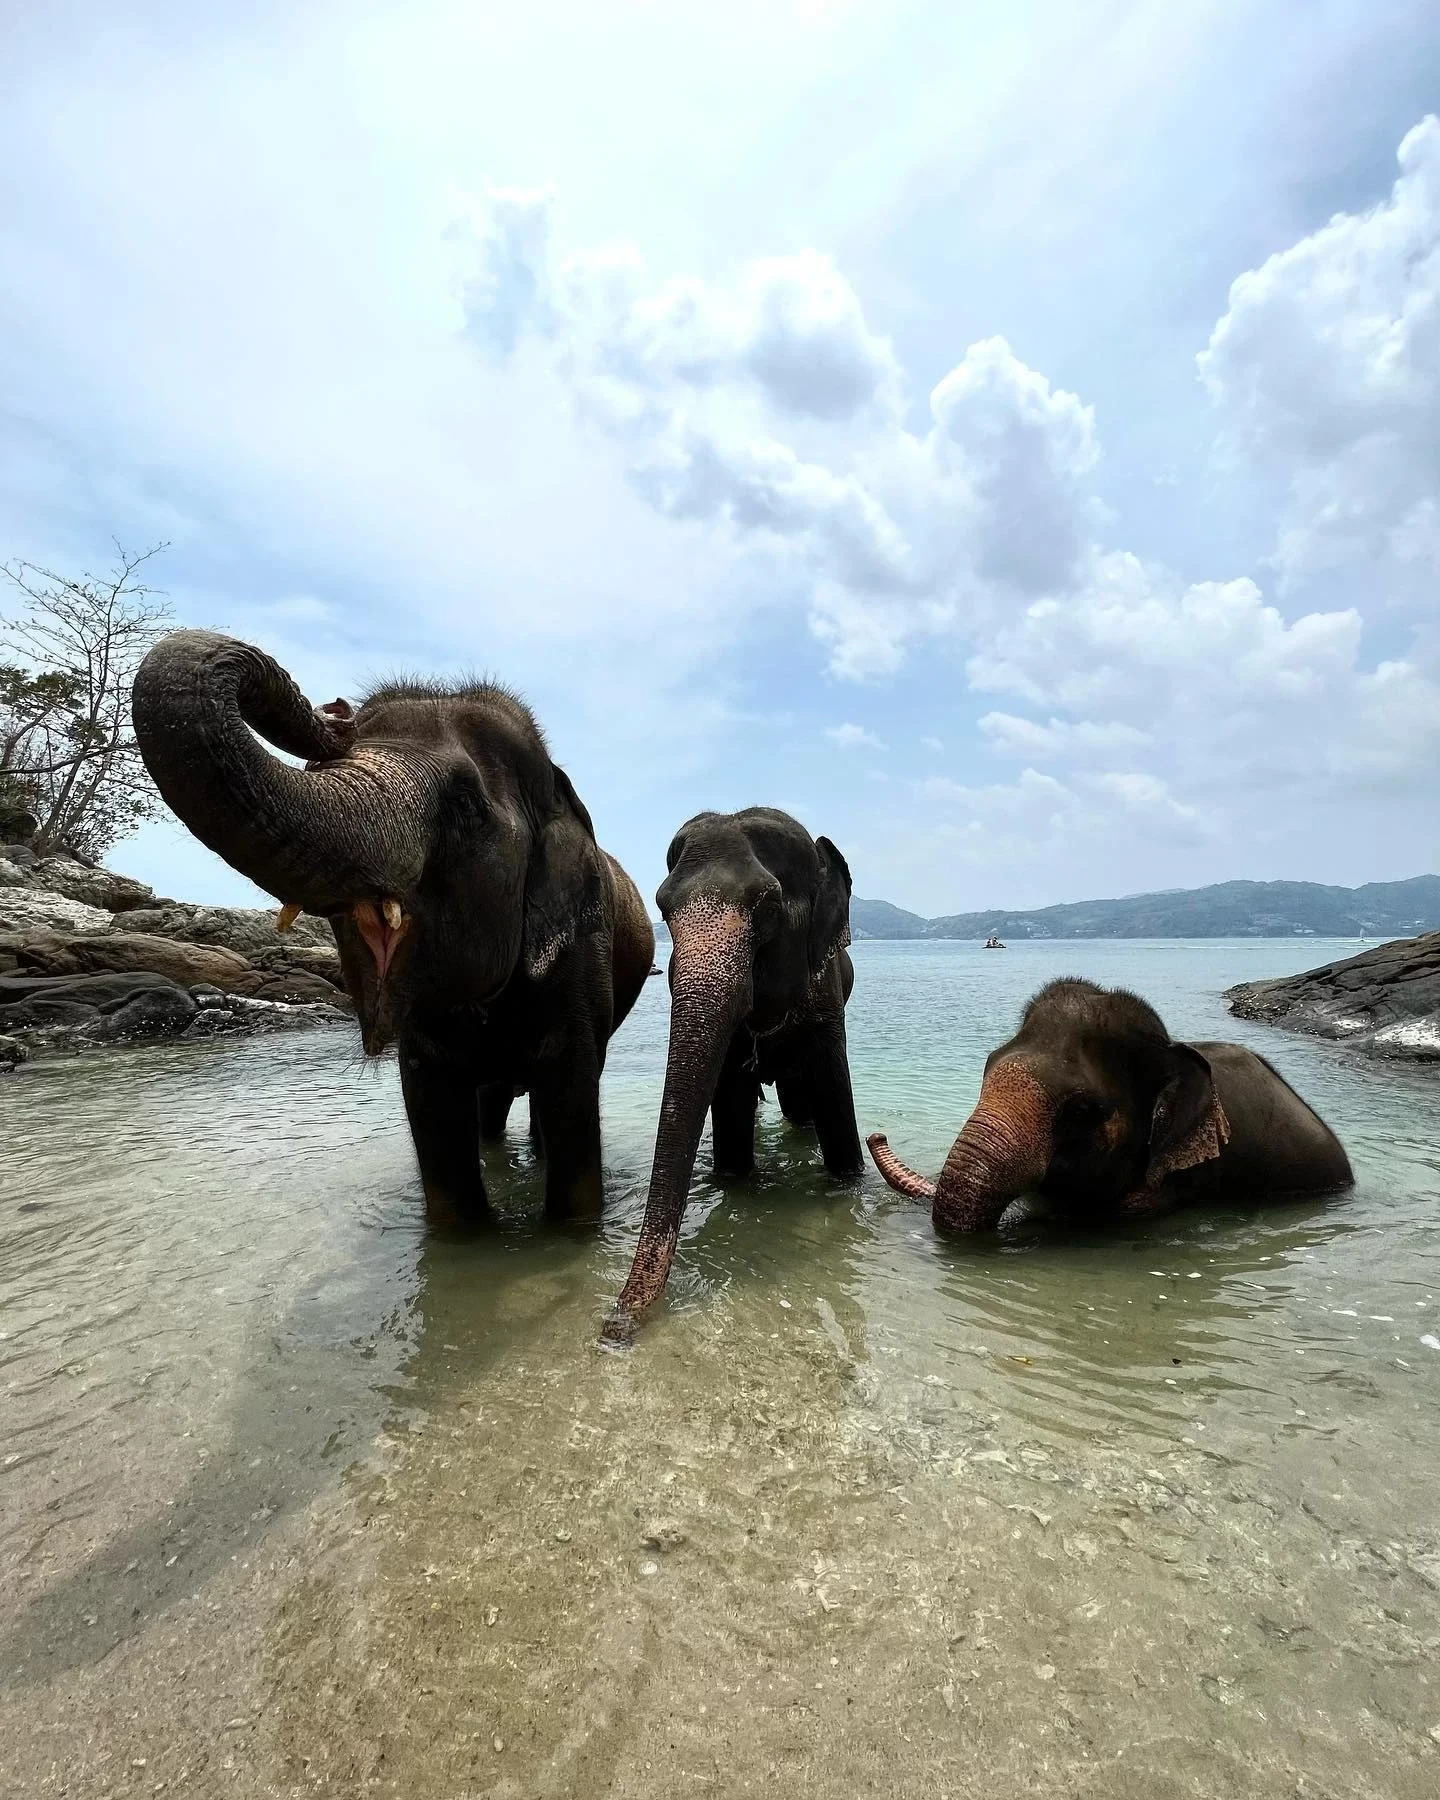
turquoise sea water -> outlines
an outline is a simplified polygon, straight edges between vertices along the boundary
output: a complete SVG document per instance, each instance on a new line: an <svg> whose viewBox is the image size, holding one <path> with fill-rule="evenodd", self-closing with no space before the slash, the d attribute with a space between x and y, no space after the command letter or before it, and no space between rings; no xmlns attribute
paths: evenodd
<svg viewBox="0 0 1440 1800"><path fill-rule="evenodd" d="M1435 1794L1440 1779L1440 1080L1229 1019L1220 990L1355 950L1307 939L1183 943L859 944L849 1030L859 1120L932 1174L977 1094L982 1061L1044 979L1071 972L1145 993L1177 1036L1239 1038L1263 1050L1341 1133L1358 1173L1355 1192L1321 1204L1187 1214L1101 1234L1034 1224L982 1244L937 1243L926 1216L878 1182L831 1183L808 1140L765 1109L756 1180L720 1191L701 1167L668 1303L624 1356L597 1349L597 1326L627 1267L643 1201L665 1055L666 984L654 979L613 1046L605 1086L608 1217L598 1233L546 1228L521 1108L488 1173L505 1225L479 1244L426 1235L393 1068L360 1069L344 1032L41 1064L0 1087L0 1549L0 1729L19 1793L152 1791L503 1794L730 1792L801 1783L817 1793Z"/></svg>

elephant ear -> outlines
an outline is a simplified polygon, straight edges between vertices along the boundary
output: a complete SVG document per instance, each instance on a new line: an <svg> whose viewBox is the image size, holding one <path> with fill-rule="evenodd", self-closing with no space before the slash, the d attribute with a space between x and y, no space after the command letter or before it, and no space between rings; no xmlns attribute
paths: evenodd
<svg viewBox="0 0 1440 1800"><path fill-rule="evenodd" d="M850 944L849 907L852 888L851 875L844 857L831 840L822 836L815 841L820 863L819 882L812 905L808 942L808 955L812 976L819 974L838 949Z"/></svg>
<svg viewBox="0 0 1440 1800"><path fill-rule="evenodd" d="M545 977L577 939L602 927L605 916L605 882L600 851L596 843L590 815L562 770L552 766L558 811L538 835L531 856L525 887L521 950L527 974L535 981Z"/></svg>
<svg viewBox="0 0 1440 1800"><path fill-rule="evenodd" d="M1216 1159L1230 1139L1230 1125L1214 1085L1211 1067L1205 1057L1188 1045L1173 1042L1169 1047L1170 1074L1155 1101L1152 1116L1145 1184L1149 1188L1158 1187L1170 1174Z"/></svg>

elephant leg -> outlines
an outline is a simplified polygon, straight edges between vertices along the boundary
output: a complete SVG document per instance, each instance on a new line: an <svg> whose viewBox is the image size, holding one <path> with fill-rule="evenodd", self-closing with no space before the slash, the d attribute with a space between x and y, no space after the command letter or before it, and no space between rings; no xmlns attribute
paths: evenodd
<svg viewBox="0 0 1440 1800"><path fill-rule="evenodd" d="M515 1093L513 1085L507 1082L481 1084L479 1091L480 1138L485 1142L493 1142L503 1138Z"/></svg>
<svg viewBox="0 0 1440 1800"><path fill-rule="evenodd" d="M714 1171L719 1178L742 1178L753 1173L756 1118L760 1089L758 1075L750 1063L754 1051L746 1034L740 1033L732 1041L720 1074L711 1103L712 1138Z"/></svg>
<svg viewBox="0 0 1440 1800"><path fill-rule="evenodd" d="M544 1140L535 1099L533 1093L529 1096L529 1132L533 1151L537 1158L544 1158Z"/></svg>
<svg viewBox="0 0 1440 1800"><path fill-rule="evenodd" d="M809 1088L813 1103L814 1122L825 1167L833 1175L848 1177L861 1174L864 1164L856 1120L848 1060L844 1018L819 1023L814 1033L809 1062Z"/></svg>
<svg viewBox="0 0 1440 1800"><path fill-rule="evenodd" d="M399 1057L402 1091L424 1191L427 1217L432 1223L455 1226L483 1223L491 1217L479 1150L480 1116L479 1096L473 1077L452 1064L401 1045Z"/></svg>
<svg viewBox="0 0 1440 1800"><path fill-rule="evenodd" d="M801 1073L795 1072L776 1078L776 1095L783 1116L791 1125L801 1128L811 1128L814 1124L814 1108L807 1081Z"/></svg>
<svg viewBox="0 0 1440 1800"><path fill-rule="evenodd" d="M602 1212L603 1192L599 1092L600 1060L592 1045L583 1041L549 1064L531 1085L531 1117L544 1147L546 1177L545 1196L546 1213L555 1220L597 1220Z"/></svg>

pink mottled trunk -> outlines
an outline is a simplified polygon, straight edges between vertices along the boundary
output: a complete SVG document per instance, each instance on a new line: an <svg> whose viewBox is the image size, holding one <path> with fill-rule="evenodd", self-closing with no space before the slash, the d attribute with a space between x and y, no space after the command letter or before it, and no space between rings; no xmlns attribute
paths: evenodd
<svg viewBox="0 0 1440 1800"><path fill-rule="evenodd" d="M666 1074L647 1204L632 1267L604 1333L612 1341L628 1341L640 1314L662 1295L672 1263L705 1118L732 1035L751 1005L751 936L748 918L716 901L698 900L669 920L673 946L671 968L672 1009Z"/></svg>
<svg viewBox="0 0 1440 1800"><path fill-rule="evenodd" d="M878 1170L892 1187L912 1198L930 1200L936 1229L964 1233L993 1229L1011 1202L1042 1179L1050 1160L1054 1102L1019 1062L1001 1062L987 1074L977 1106L954 1143L937 1182L933 1186L895 1156L883 1134L874 1134L867 1140Z"/></svg>

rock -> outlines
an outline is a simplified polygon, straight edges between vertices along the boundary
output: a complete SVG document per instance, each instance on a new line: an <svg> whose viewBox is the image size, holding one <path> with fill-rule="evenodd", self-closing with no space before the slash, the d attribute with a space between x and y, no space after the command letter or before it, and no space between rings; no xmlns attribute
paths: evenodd
<svg viewBox="0 0 1440 1800"><path fill-rule="evenodd" d="M64 975L99 973L146 972L162 975L186 987L202 982L230 993L256 974L242 956L216 946L202 946L136 933L109 932L65 938L54 936L31 938L17 952L21 966L38 974Z"/></svg>
<svg viewBox="0 0 1440 1800"><path fill-rule="evenodd" d="M169 906L146 908L125 918L121 929L196 943L217 945L249 958L273 951L281 953L319 948L335 954L334 937L327 920L302 913L288 933L280 934L275 926L279 907L272 912L258 909L207 907L173 902Z"/></svg>
<svg viewBox="0 0 1440 1800"><path fill-rule="evenodd" d="M166 977L146 971L84 976L49 976L32 974L0 976L0 1006L24 1001L65 999L98 1011L106 1011L126 1004L142 992L173 985Z"/></svg>
<svg viewBox="0 0 1440 1800"><path fill-rule="evenodd" d="M0 803L0 839L28 842L38 828L37 818L16 801Z"/></svg>
<svg viewBox="0 0 1440 1800"><path fill-rule="evenodd" d="M8 1070L29 1059L29 1050L19 1039L6 1035L0 1035L0 1070Z"/></svg>
<svg viewBox="0 0 1440 1800"><path fill-rule="evenodd" d="M202 1005L183 1034L186 1042L216 1037L266 1035L277 1032L348 1023L347 1013L332 1005L289 1005L232 994L220 996L220 1005Z"/></svg>
<svg viewBox="0 0 1440 1800"><path fill-rule="evenodd" d="M230 992L249 995L259 1000L289 1004L322 1004L349 1008L348 996L338 986L322 977L303 970L282 969L274 972L252 970L247 978L236 982Z"/></svg>
<svg viewBox="0 0 1440 1800"><path fill-rule="evenodd" d="M104 1038L114 1041L175 1036L185 1030L199 1010L197 1004L183 988L170 984L163 988L147 989L137 994L123 1005L102 1016L103 1025L97 1029Z"/></svg>
<svg viewBox="0 0 1440 1800"><path fill-rule="evenodd" d="M1412 939L1395 941L1293 977L1242 984L1226 991L1232 1013L1284 1029L1342 1041L1373 1058L1440 1063L1440 931Z"/></svg>
<svg viewBox="0 0 1440 1800"><path fill-rule="evenodd" d="M7 1032L28 1028L61 1025L79 1025L93 1020L99 1016L96 1008L76 999L38 995L9 1004L0 1004L0 1030Z"/></svg>
<svg viewBox="0 0 1440 1800"><path fill-rule="evenodd" d="M108 930L113 919L110 913L52 890L40 890L14 885L0 887L0 932L40 930L53 932L90 933Z"/></svg>
<svg viewBox="0 0 1440 1800"><path fill-rule="evenodd" d="M99 867L93 867L67 856L40 857L30 869L32 884L112 913L120 913L155 904L155 895L148 885Z"/></svg>
<svg viewBox="0 0 1440 1800"><path fill-rule="evenodd" d="M8 862L21 868L32 866L38 860L35 852L27 843L0 843L0 863Z"/></svg>

